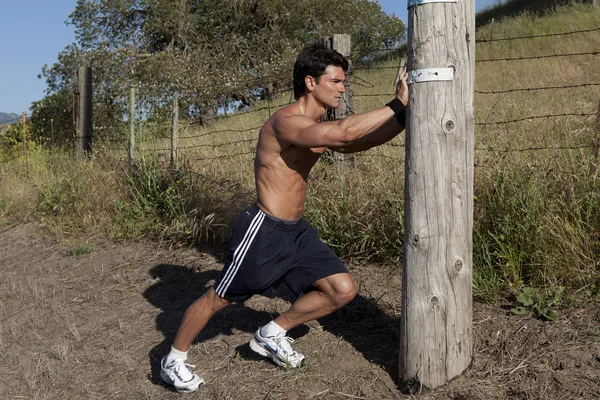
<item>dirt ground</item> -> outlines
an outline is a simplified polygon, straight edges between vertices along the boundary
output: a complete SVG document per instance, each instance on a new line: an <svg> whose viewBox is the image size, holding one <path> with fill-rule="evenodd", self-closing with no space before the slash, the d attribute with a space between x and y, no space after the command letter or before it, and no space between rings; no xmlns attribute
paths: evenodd
<svg viewBox="0 0 600 400"><path fill-rule="evenodd" d="M208 383L206 388L193 394L181 395L162 385L158 376L158 361L169 347L186 307L206 290L217 276L222 265L218 257L198 249L170 249L157 243L115 244L100 237L88 238L95 249L91 254L69 257L66 245L48 234L37 224L0 227L0 355L0 399L177 399L182 397L209 399L391 399L407 397L397 391L394 379L397 375L400 287L399 273L391 269L353 266L351 270L359 285L359 295L352 303L328 318L297 328L289 334L296 338L295 346L309 361L307 367L297 371L285 371L251 353L248 344L252 331L288 307L287 294L273 300L257 296L243 305L231 306L213 319L189 351L189 359ZM547 323L533 318L513 316L503 308L474 304L474 364L472 370L449 385L418 397L429 399L600 399L600 305L593 304L584 309L561 310L558 323Z"/></svg>

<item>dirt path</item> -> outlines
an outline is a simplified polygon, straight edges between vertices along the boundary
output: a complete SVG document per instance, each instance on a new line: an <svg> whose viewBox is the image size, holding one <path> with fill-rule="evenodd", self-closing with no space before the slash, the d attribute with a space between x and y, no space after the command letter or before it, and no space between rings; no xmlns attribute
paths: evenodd
<svg viewBox="0 0 600 400"><path fill-rule="evenodd" d="M44 233L38 224L0 228L0 353L2 357L0 399L144 399L182 398L157 381L157 361L168 348L185 308L212 284L222 265L214 256L190 249L169 250L154 243L119 245L99 239L91 240L96 249L90 254L76 257L68 256L66 247ZM269 362L252 355L247 344L252 331L289 306L284 298L270 299L256 296L244 305L232 306L214 318L190 350L190 360L208 383L206 389L185 398L225 399L392 399L401 397L392 378L397 375L400 282L397 271L354 266L351 270L359 285L359 295L355 301L331 317L290 332L297 339L295 345L309 360L308 366L300 371L283 371ZM451 385L420 397L427 399L600 399L600 306L591 304L587 309L562 310L559 321L553 324L510 315L503 309L475 304L475 361L473 369Z"/></svg>

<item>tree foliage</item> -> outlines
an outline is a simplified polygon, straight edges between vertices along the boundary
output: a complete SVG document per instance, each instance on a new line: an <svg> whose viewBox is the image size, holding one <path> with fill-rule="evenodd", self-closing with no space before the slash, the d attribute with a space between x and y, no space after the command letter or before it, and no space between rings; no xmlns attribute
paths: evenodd
<svg viewBox="0 0 600 400"><path fill-rule="evenodd" d="M298 51L310 40L336 33L349 33L352 37L352 58L359 59L378 49L394 47L404 37L405 27L399 18L384 13L378 2L367 0L236 0L225 1L203 0L79 0L67 23L75 26L76 43L65 48L59 55L58 62L51 67L44 66L42 74L48 84L48 96L71 90L73 79L78 65L92 66L94 77L94 102L95 124L107 124L122 118L125 111L127 90L130 85L138 85L148 115L160 115L160 110L170 104L175 90L182 94L181 106L191 115L199 115L235 100L246 106L264 93L260 88L269 87L271 91L290 87L292 66Z"/></svg>

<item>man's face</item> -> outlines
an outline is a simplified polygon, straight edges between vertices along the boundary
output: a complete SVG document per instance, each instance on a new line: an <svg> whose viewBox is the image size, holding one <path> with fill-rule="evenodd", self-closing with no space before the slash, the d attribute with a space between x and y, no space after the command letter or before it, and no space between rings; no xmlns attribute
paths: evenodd
<svg viewBox="0 0 600 400"><path fill-rule="evenodd" d="M329 65L326 69L323 75L320 76L316 85L313 91L313 96L320 102L330 108L337 108L340 106L342 94L346 91L344 86L345 78L344 70L340 67Z"/></svg>

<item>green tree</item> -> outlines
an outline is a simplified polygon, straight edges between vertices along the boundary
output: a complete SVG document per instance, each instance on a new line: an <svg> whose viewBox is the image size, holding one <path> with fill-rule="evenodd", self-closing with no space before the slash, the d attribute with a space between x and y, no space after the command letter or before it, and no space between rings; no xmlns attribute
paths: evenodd
<svg viewBox="0 0 600 400"><path fill-rule="evenodd" d="M41 138L48 138L53 144L60 145L65 145L69 146L73 144L74 136L73 109L72 110L73 96L73 92L65 89L47 95L40 101L33 102L31 107L32 115L30 128L34 139Z"/></svg>
<svg viewBox="0 0 600 400"><path fill-rule="evenodd" d="M353 41L352 58L360 59L378 49L395 47L404 37L405 27L399 18L385 14L377 2L368 0L236 0L224 1L202 0L80 0L67 22L75 26L77 42L60 52L58 62L51 67L44 66L42 73L48 84L48 96L70 89L78 65L88 65L94 68L94 125L115 123L125 115L127 88L136 84L143 101L143 108L148 118L160 118L167 112L175 89L182 94L181 106L191 116L203 117L233 100L240 100L245 106L264 95L267 86L270 93L290 87L292 66L297 53L307 41L334 33L349 33Z"/></svg>

